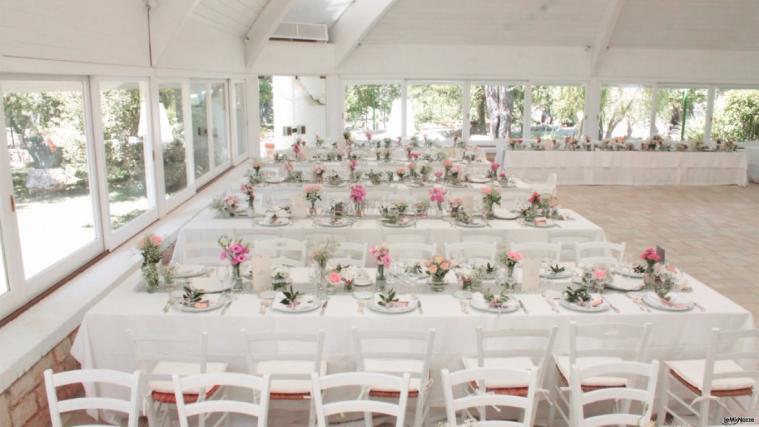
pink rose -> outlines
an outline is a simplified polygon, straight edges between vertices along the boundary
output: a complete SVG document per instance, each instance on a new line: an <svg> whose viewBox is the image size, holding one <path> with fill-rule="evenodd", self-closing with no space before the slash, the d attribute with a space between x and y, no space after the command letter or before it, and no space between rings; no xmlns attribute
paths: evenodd
<svg viewBox="0 0 759 427"><path fill-rule="evenodd" d="M490 195L492 192L492 188L490 186L486 186L481 189L483 190L481 190L484 195Z"/></svg>
<svg viewBox="0 0 759 427"><path fill-rule="evenodd" d="M521 261L523 258L522 254L516 251L508 251L507 253L507 257L515 261Z"/></svg>
<svg viewBox="0 0 759 427"><path fill-rule="evenodd" d="M604 270L600 269L598 269L593 271L593 275L594 279L599 280L603 280L606 278L607 274Z"/></svg>
<svg viewBox="0 0 759 427"><path fill-rule="evenodd" d="M328 279L331 284L336 285L340 283L341 279L341 278L340 274L334 271L329 274Z"/></svg>

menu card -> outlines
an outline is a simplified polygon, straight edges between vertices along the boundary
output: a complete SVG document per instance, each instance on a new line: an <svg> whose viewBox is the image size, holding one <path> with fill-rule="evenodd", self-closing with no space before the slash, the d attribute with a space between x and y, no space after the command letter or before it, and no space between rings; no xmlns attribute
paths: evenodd
<svg viewBox="0 0 759 427"><path fill-rule="evenodd" d="M539 258L524 258L521 262L523 271L522 292L530 292L539 290L540 284L540 268L541 262Z"/></svg>
<svg viewBox="0 0 759 427"><path fill-rule="evenodd" d="M252 276L253 290L256 292L272 289L271 270L271 258L263 256L254 256L251 261L252 265Z"/></svg>
<svg viewBox="0 0 759 427"><path fill-rule="evenodd" d="M292 203L291 208L292 218L303 218L307 216L308 208L304 197L295 197Z"/></svg>

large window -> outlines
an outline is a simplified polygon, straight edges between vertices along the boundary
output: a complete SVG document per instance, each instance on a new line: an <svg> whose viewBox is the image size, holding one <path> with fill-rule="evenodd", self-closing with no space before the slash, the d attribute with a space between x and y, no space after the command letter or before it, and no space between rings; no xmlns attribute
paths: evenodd
<svg viewBox="0 0 759 427"><path fill-rule="evenodd" d="M578 136L583 135L585 122L584 106L585 102L585 91L583 86L568 86L536 85L532 87L531 126L531 136L539 137L562 138L566 136Z"/></svg>
<svg viewBox="0 0 759 427"><path fill-rule="evenodd" d="M713 113L712 140L719 139L737 141L759 141L759 90L753 89L718 89L715 93Z"/></svg>
<svg viewBox="0 0 759 427"><path fill-rule="evenodd" d="M656 133L667 139L675 141L703 141L705 129L708 94L708 90L691 88L661 88L657 90L656 101Z"/></svg>
<svg viewBox="0 0 759 427"><path fill-rule="evenodd" d="M471 140L487 140L522 137L524 105L524 85L484 84L473 84L470 89L470 102L469 127Z"/></svg>
<svg viewBox="0 0 759 427"><path fill-rule="evenodd" d="M148 157L145 153L150 153L147 99L147 82L117 81L100 81L100 110L102 121L102 134L104 146L106 175L111 229L116 230L148 211L152 206L148 193L147 166Z"/></svg>
<svg viewBox="0 0 759 427"><path fill-rule="evenodd" d="M229 162L230 158L229 145L229 135L227 119L227 110L226 83L220 82L214 83L211 87L211 104L213 119L213 135L214 157L213 161L214 167Z"/></svg>
<svg viewBox="0 0 759 427"><path fill-rule="evenodd" d="M417 83L408 85L408 109L407 116L411 122L406 126L413 131L413 135L423 138L440 141L462 136L463 115L462 108L463 93L461 85L456 83Z"/></svg>
<svg viewBox="0 0 759 427"><path fill-rule="evenodd" d="M652 103L652 92L651 88L639 86L602 86L601 91L601 101L598 128L599 132L598 136L599 140L621 137L640 139L649 138L650 134L650 122Z"/></svg>
<svg viewBox="0 0 759 427"><path fill-rule="evenodd" d="M191 93L190 97L191 103L193 135L192 133L195 171L196 178L206 175L211 169L209 153L209 129L206 98L207 90L206 85L201 83L193 83L191 87Z"/></svg>
<svg viewBox="0 0 759 427"><path fill-rule="evenodd" d="M162 151L165 194L167 199L188 187L187 160L186 121L184 111L184 104L185 96L181 83L160 83L159 88L159 108L160 134Z"/></svg>
<svg viewBox="0 0 759 427"><path fill-rule="evenodd" d="M387 137L394 138L401 136L402 132L401 84L352 84L346 86L344 102L345 109L344 114L344 130L351 133L354 140L365 140L369 132L373 138L378 139Z"/></svg>
<svg viewBox="0 0 759 427"><path fill-rule="evenodd" d="M274 147L274 123L273 100L273 85L271 76L259 76L259 131L260 155L265 154L266 146Z"/></svg>
<svg viewBox="0 0 759 427"><path fill-rule="evenodd" d="M33 81L16 80L0 82L4 105L6 142L11 165L0 164L0 171L10 170L16 204L15 216L24 274L27 279L79 252L82 248L94 246L98 237L91 183L91 146L88 142L83 81Z"/></svg>
<svg viewBox="0 0 759 427"><path fill-rule="evenodd" d="M244 82L235 82L233 86L234 88L234 94L235 126L237 150L237 157L244 156L248 151L248 125L247 108L246 87Z"/></svg>

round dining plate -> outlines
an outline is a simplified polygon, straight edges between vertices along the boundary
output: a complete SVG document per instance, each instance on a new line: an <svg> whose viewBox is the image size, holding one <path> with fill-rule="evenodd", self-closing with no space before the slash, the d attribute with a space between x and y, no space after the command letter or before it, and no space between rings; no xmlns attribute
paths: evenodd
<svg viewBox="0 0 759 427"><path fill-rule="evenodd" d="M349 218L339 218L333 221L331 218L322 217L318 218L315 218L314 221L315 224L322 227L335 228L341 228L350 226L354 223L353 219Z"/></svg>
<svg viewBox="0 0 759 427"><path fill-rule="evenodd" d="M390 223L384 220L380 220L380 222L384 227L393 228L406 228L410 227L414 225L414 221L408 218L405 218L396 223Z"/></svg>
<svg viewBox="0 0 759 427"><path fill-rule="evenodd" d="M583 306L573 303L571 303L563 299L558 302L561 306L569 310L586 313L593 313L604 312L609 310L610 306L605 300L600 304L596 306Z"/></svg>
<svg viewBox="0 0 759 427"><path fill-rule="evenodd" d="M474 183L486 183L490 182L491 179L488 177L469 177L469 182Z"/></svg>
<svg viewBox="0 0 759 427"><path fill-rule="evenodd" d="M300 303L293 307L288 305L282 304L281 301L284 297L283 293L278 293L275 297L275 301L272 306L273 309L281 312L290 313L304 313L316 310L320 308L320 302L314 295L307 294L300 297Z"/></svg>
<svg viewBox="0 0 759 427"><path fill-rule="evenodd" d="M378 295L375 293L368 305L369 308L374 311L385 314L400 314L412 312L417 309L418 303L416 299L414 299L407 295L402 295L396 296L402 304L389 308L378 304L380 300Z"/></svg>
<svg viewBox="0 0 759 427"><path fill-rule="evenodd" d="M173 304L176 309L183 312L196 313L213 311L221 308L229 301L230 297L227 293L223 293L221 294L205 294L203 301L207 302L207 306L193 306L185 304L180 300Z"/></svg>
<svg viewBox="0 0 759 427"><path fill-rule="evenodd" d="M256 221L256 224L260 226L267 227L283 227L288 225L291 223L290 219L286 218L280 218L273 222L273 223L265 219L263 219Z"/></svg>
<svg viewBox="0 0 759 427"><path fill-rule="evenodd" d="M673 311L675 312L688 311L692 309L694 305L690 299L680 294L674 293L670 294L670 302L663 301L655 292L646 292L642 299L645 304L653 308L664 311Z"/></svg>
<svg viewBox="0 0 759 427"><path fill-rule="evenodd" d="M455 224L460 227L467 228L483 228L487 226L487 224L481 220L475 219L470 223L466 223L458 221L455 221Z"/></svg>
<svg viewBox="0 0 759 427"><path fill-rule="evenodd" d="M527 226L537 228L551 228L556 226L557 225L553 220L549 219L548 218L544 224L537 224L533 222L522 220L521 223Z"/></svg>
<svg viewBox="0 0 759 427"><path fill-rule="evenodd" d="M509 313L517 311L520 307L518 301L514 299L509 300L499 308L497 307L491 307L489 303L485 300L483 294L479 292L475 292L472 296L470 306L477 310L492 313Z"/></svg>
<svg viewBox="0 0 759 427"><path fill-rule="evenodd" d="M493 213L494 217L498 219L507 220L514 220L520 218L520 214L518 211L514 211L510 209L504 208L494 208Z"/></svg>
<svg viewBox="0 0 759 427"><path fill-rule="evenodd" d="M641 290L644 286L643 280L638 278L634 278L620 275L615 275L611 283L606 286L607 288L624 292L637 291Z"/></svg>

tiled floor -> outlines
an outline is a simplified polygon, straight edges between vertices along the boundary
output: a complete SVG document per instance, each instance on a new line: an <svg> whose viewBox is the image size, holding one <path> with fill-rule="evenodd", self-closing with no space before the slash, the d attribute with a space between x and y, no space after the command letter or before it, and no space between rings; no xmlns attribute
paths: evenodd
<svg viewBox="0 0 759 427"><path fill-rule="evenodd" d="M658 244L666 249L667 260L751 311L759 319L759 185L755 184L743 188L735 186L703 187L639 187L597 186L559 187L559 199L562 206L575 210L603 228L609 241L626 242L628 250L636 254L646 246Z"/></svg>
<svg viewBox="0 0 759 427"><path fill-rule="evenodd" d="M670 262L752 311L755 317L759 319L759 185L754 184L744 188L732 186L728 187L559 187L560 205L577 211L602 227L610 241L626 242L628 250L636 254L646 246L658 244L665 248ZM275 425L297 425L298 422L286 422L287 416L277 416Z"/></svg>

